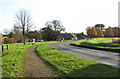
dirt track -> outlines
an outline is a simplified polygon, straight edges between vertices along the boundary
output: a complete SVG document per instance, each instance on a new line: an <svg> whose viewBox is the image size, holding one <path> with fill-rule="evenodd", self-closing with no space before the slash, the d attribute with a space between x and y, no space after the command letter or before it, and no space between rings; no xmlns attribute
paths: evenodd
<svg viewBox="0 0 120 79"><path fill-rule="evenodd" d="M41 57L38 57L35 51L35 48L38 46L34 46L30 48L29 48L26 54L26 73L27 73L29 77L56 77L58 76L53 73L53 71L49 68L51 67L48 67L42 59L39 58Z"/></svg>

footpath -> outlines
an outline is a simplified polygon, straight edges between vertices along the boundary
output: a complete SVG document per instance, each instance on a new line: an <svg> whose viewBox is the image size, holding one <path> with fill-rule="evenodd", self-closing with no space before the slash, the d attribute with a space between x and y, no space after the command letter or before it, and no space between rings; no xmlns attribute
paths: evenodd
<svg viewBox="0 0 120 79"><path fill-rule="evenodd" d="M48 67L44 61L39 57L38 58L36 51L35 53L35 48L38 46L34 46L30 48L29 48L27 52L26 53L26 72L29 78L30 77L58 77L58 74L57 76L54 72L53 74L52 68L51 70L50 67Z"/></svg>

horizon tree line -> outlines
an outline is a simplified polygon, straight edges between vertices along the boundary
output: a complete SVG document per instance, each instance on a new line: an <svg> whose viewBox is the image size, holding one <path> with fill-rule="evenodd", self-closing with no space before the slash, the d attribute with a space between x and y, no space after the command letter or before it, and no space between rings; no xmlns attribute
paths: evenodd
<svg viewBox="0 0 120 79"><path fill-rule="evenodd" d="M12 39L9 39L9 41L16 42L23 42L24 44L26 43L26 39L29 38L33 38L31 37L38 39L42 39L50 41L51 40L57 40L59 38L63 38L62 34L61 33L62 31L65 32L65 28L63 24L62 24L60 20L47 21L45 24L46 27L42 28L38 31L32 32L30 32L34 25L30 11L23 9L22 9L18 11L15 16L16 21L14 25L13 30L8 34L8 30L5 31L6 35ZM103 37L107 37L120 36L120 28L118 27L111 28L111 27L105 29L105 28L104 24L97 24L93 27L87 27L86 32L87 30L87 34L88 36L93 38L94 37L98 37L96 38ZM87 37L83 34L77 34L78 38L80 35L84 38ZM8 39L6 40L8 41ZM37 37L39 38L36 38ZM13 40L15 41L12 41Z"/></svg>
<svg viewBox="0 0 120 79"><path fill-rule="evenodd" d="M86 31L87 31L88 36L93 38L98 37L120 37L120 28L115 26L116 27L110 27L110 26L107 28L105 28L105 26L103 24L98 24L92 27L87 27ZM102 25L102 28L101 26Z"/></svg>

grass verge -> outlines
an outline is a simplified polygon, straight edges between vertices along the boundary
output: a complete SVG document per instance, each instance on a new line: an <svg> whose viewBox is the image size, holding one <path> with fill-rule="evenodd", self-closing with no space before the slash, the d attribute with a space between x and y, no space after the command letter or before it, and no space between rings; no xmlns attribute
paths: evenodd
<svg viewBox="0 0 120 79"><path fill-rule="evenodd" d="M34 44L33 44L29 42L27 42L25 46L23 43L18 43L12 44L4 44L4 47L6 47L7 47L7 45L9 46L9 51L7 51L6 48L5 49L5 51L2 53L0 53L0 55L2 59L1 58L0 60L2 60L2 66L1 65L0 68L2 67L2 75L3 78L8 77L13 77L11 78L16 77L16 78L19 77L26 77L27 75L26 73L25 75L26 65L26 61L25 63L26 59L25 61L26 52L28 49L29 48L36 45L43 44L41 42L37 42ZM66 41L70 41L72 40L68 40Z"/></svg>
<svg viewBox="0 0 120 79"><path fill-rule="evenodd" d="M82 47L86 47L96 49L98 49L110 51L120 52L120 44L114 43L112 43L112 38L97 38L99 39L93 38L95 39L87 40L83 40L77 41L72 43L72 45L74 45ZM113 39L117 39L119 38L115 38Z"/></svg>
<svg viewBox="0 0 120 79"><path fill-rule="evenodd" d="M21 77L25 76L25 58L26 52L28 48L35 45L39 44L41 43L36 43L33 45L30 43L26 43L26 45L25 45L22 43L17 43L13 44L8 44L9 46L9 51L3 52L2 55L2 77ZM6 47L6 43L4 46Z"/></svg>
<svg viewBox="0 0 120 79"><path fill-rule="evenodd" d="M86 59L81 57L75 56L71 54L59 51L49 47L49 44L56 43L58 42L44 42L44 43L36 48L36 50L39 57L40 55L40 59L41 58L45 61L49 63L50 65L56 69L57 69L57 73L58 71L61 76L61 73L63 77L117 77L118 75L118 68L115 68L108 65L102 64L98 62L91 60Z"/></svg>

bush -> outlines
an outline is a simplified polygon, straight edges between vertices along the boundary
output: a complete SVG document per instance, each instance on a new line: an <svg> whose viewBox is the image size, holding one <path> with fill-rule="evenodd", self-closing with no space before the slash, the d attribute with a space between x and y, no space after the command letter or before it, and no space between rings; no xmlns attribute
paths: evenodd
<svg viewBox="0 0 120 79"><path fill-rule="evenodd" d="M116 43L120 44L120 38L119 40L115 39L112 39L113 44L114 43Z"/></svg>
<svg viewBox="0 0 120 79"><path fill-rule="evenodd" d="M120 40L118 40L118 44L120 44Z"/></svg>

